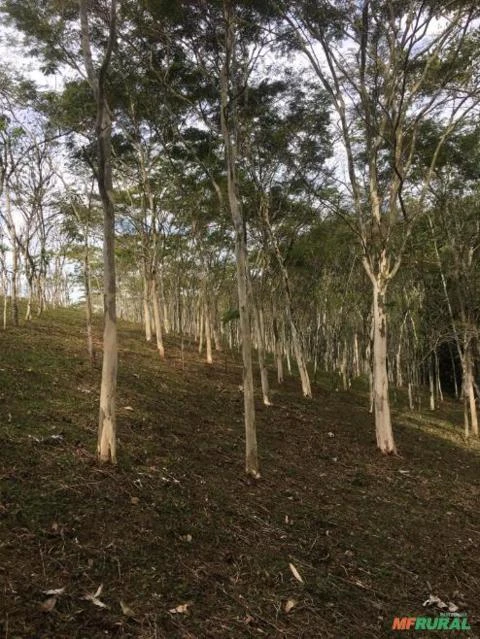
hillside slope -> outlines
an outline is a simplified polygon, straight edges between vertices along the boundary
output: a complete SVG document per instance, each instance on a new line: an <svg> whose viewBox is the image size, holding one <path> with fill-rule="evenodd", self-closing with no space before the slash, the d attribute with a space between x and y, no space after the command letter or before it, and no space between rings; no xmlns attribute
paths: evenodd
<svg viewBox="0 0 480 639"><path fill-rule="evenodd" d="M394 616L421 616L429 594L453 602L468 613L471 632L425 632L426 637L479 637L480 564L479 445L464 447L454 407L447 405L439 413L419 415L396 409L395 425L401 456L386 459L375 452L373 424L362 392L336 392L329 378L314 386L314 400L302 401L297 381L290 378L281 389L272 381L274 406L267 409L257 402L262 479L256 483L244 477L242 406L239 364L222 354L211 368L201 361L193 346L186 348L183 367L178 339L167 339L167 360L160 363L152 346L145 344L137 327L120 324L119 423L119 466L98 466L94 457L100 369L91 370L84 353L82 315L74 310L50 312L30 325L0 333L0 637L7 639L45 639L118 637L185 639L264 637L279 638L370 639L397 636L390 630ZM44 590L66 588L55 600ZM304 583L296 579L289 564L295 567ZM103 584L97 601L88 600Z"/></svg>

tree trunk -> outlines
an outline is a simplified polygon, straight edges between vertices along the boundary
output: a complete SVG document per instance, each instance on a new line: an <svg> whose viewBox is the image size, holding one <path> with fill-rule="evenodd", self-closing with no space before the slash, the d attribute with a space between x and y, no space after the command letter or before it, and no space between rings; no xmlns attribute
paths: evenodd
<svg viewBox="0 0 480 639"><path fill-rule="evenodd" d="M152 338L152 320L150 310L150 294L149 288L148 281L145 268L143 279L143 300L144 322L145 337L147 342L151 342Z"/></svg>
<svg viewBox="0 0 480 639"><path fill-rule="evenodd" d="M394 440L391 418L389 398L389 389L387 365L387 318L385 308L385 299L386 289L376 280L373 284L373 317L374 321L373 342L373 386L375 421L377 445L384 454L396 453L396 448Z"/></svg>
<svg viewBox="0 0 480 639"><path fill-rule="evenodd" d="M162 326L161 321L161 314L160 310L158 294L157 289L157 282L155 272L152 277L151 284L151 298L153 309L153 317L155 329L156 341L157 348L160 358L164 360L165 354L163 340Z"/></svg>
<svg viewBox="0 0 480 639"><path fill-rule="evenodd" d="M257 353L260 371L262 394L264 405L269 406L271 405L270 396L270 391L268 377L268 371L265 362L265 344L260 314L255 302L252 302L254 310L257 347Z"/></svg>
<svg viewBox="0 0 480 639"><path fill-rule="evenodd" d="M300 376L303 395L308 398L312 397L311 385L304 354L297 328L293 315L291 290L289 276L279 246L272 229L269 216L268 202L264 201L261 205L261 217L271 243L280 269L282 285L285 298L285 312L290 328L293 350Z"/></svg>
<svg viewBox="0 0 480 639"><path fill-rule="evenodd" d="M348 390L348 385L347 362L347 349L346 340L344 340L342 350L342 355L340 363L340 369L342 380L342 385L344 391Z"/></svg>
<svg viewBox="0 0 480 639"><path fill-rule="evenodd" d="M203 350L204 332L204 314L202 305L200 302L199 306L198 317L198 337L199 341L198 352L200 356Z"/></svg>
<svg viewBox="0 0 480 639"><path fill-rule="evenodd" d="M171 329L170 324L168 313L168 309L165 294L165 289L164 285L163 272L162 268L160 268L158 274L158 289L160 305L163 312L163 325L165 334L168 335Z"/></svg>
<svg viewBox="0 0 480 639"><path fill-rule="evenodd" d="M400 330L400 333L398 345L395 359L396 365L396 384L397 388L403 387L402 365L401 360L402 341L403 323Z"/></svg>
<svg viewBox="0 0 480 639"><path fill-rule="evenodd" d="M471 432L474 436L479 436L478 420L474 387L473 380L473 367L470 341L468 341L465 348L464 359L464 388L465 402L469 409ZM466 426L466 433L469 427Z"/></svg>
<svg viewBox="0 0 480 639"><path fill-rule="evenodd" d="M113 197L112 162L112 148L111 144L112 126L111 116L106 94L106 76L116 39L116 0L111 0L110 11L110 26L106 52L97 75L93 62L90 44L87 1L79 0L81 28L81 45L88 79L96 100L97 111L96 132L98 156L97 182L104 215L103 255L104 259L104 313L103 358L100 397L97 449L99 460L117 462L116 446L116 416L115 407L117 376L117 358L116 291L115 250L115 213Z"/></svg>
<svg viewBox="0 0 480 639"><path fill-rule="evenodd" d="M450 343L449 342L448 347L451 361L453 378L454 388L454 395L455 399L459 400L459 394L457 378L457 370L455 362L455 358L453 352L453 350Z"/></svg>
<svg viewBox="0 0 480 639"><path fill-rule="evenodd" d="M206 353L206 360L208 364L213 364L212 351L212 344L211 327L209 309L208 305L205 298L204 309L204 327L205 331Z"/></svg>
<svg viewBox="0 0 480 639"><path fill-rule="evenodd" d="M18 294L18 282L19 260L19 248L15 233L12 232L12 263L11 296L11 303L12 321L14 326L19 326ZM8 186L5 186L5 198L8 218L12 220L10 192Z"/></svg>
<svg viewBox="0 0 480 639"><path fill-rule="evenodd" d="M435 348L434 352L435 368L436 390L440 399L442 403L444 399L443 394L442 383L441 385L440 371L439 360L437 351Z"/></svg>
<svg viewBox="0 0 480 639"><path fill-rule="evenodd" d="M277 380L279 384L282 384L284 380L283 359L283 347L280 334L278 328L276 317L274 315L273 322L274 344L275 352L275 356L277 368Z"/></svg>
<svg viewBox="0 0 480 639"><path fill-rule="evenodd" d="M360 358L359 351L358 336L356 331L354 334L353 345L354 367L355 377L359 378L361 374L360 367Z"/></svg>
<svg viewBox="0 0 480 639"><path fill-rule="evenodd" d="M433 355L432 354L429 356L428 369L429 390L430 398L430 410L434 411L436 407L435 404L435 388L434 377L433 364L432 359Z"/></svg>
<svg viewBox="0 0 480 639"><path fill-rule="evenodd" d="M3 294L3 329L6 330L7 328L7 310L8 302L7 298L8 292L7 287L8 286L4 285Z"/></svg>
<svg viewBox="0 0 480 639"><path fill-rule="evenodd" d="M240 327L242 345L244 409L246 446L245 455L246 473L259 478L259 468L255 418L254 393L250 315L251 311L248 293L248 273L246 229L238 192L238 187L236 150L235 111L236 87L230 95L230 83L235 81L232 66L235 55L234 15L230 0L224 0L225 36L225 51L223 67L220 74L221 124L222 135L224 143L227 180L228 199L234 228ZM232 111L233 113L233 131L231 127Z"/></svg>
<svg viewBox="0 0 480 639"><path fill-rule="evenodd" d="M412 411L414 408L413 396L412 387L412 383L410 380L408 383L408 393L409 405L409 409Z"/></svg>
<svg viewBox="0 0 480 639"><path fill-rule="evenodd" d="M89 251L88 245L85 246L84 267L84 276L85 298L86 327L87 335L87 349L90 363L94 366L95 360L95 353L93 341L92 318L92 300L91 295L90 274Z"/></svg>

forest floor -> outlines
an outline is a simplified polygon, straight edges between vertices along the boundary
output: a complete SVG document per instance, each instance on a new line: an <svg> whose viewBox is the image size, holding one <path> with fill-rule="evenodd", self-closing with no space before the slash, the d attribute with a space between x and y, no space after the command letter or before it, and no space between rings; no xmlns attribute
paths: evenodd
<svg viewBox="0 0 480 639"><path fill-rule="evenodd" d="M462 441L460 407L446 401L438 412L408 412L397 396L394 420L400 456L384 457L376 452L374 431L364 388L336 392L333 379L324 376L313 385L314 400L302 400L298 380L290 377L281 388L272 380L274 406L256 405L262 478L256 482L244 476L241 367L224 353L212 367L203 362L193 345L186 345L183 362L178 338L167 338L167 359L161 363L136 326L121 323L118 402L119 465L102 467L94 460L100 368L91 369L85 357L83 319L79 310L52 311L28 325L0 333L0 639L93 639L109 637L148 639L221 639L255 637L306 639L379 639L409 634L391 631L393 617L439 614L438 606L422 606L431 595L466 612L471 631L414 631L414 637L480 637L480 445ZM64 588L58 596L44 592Z"/></svg>

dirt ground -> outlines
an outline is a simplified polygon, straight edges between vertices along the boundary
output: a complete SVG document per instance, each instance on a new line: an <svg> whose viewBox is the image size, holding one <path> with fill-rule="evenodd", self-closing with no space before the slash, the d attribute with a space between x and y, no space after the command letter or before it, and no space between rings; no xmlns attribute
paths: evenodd
<svg viewBox="0 0 480 639"><path fill-rule="evenodd" d="M95 453L100 367L91 368L85 356L83 320L80 311L51 311L28 326L0 333L0 639L93 639L109 637L148 639L220 639L256 637L295 639L380 639L410 634L391 630L393 617L439 615L439 603L423 606L431 595L467 614L470 632L412 632L416 639L435 637L480 637L480 445L462 441L460 408L447 402L436 412L409 413L401 394L396 397L394 420L400 456L386 458L376 452L373 426L361 382L349 392L336 391L335 380L324 375L313 385L314 399L303 400L298 379L291 377L280 388L271 373L274 406L265 407L257 400L257 419L262 478L256 482L244 476L241 368L231 354L219 353L213 366L208 366L187 341L182 355L179 338L166 339L166 360L162 363L136 326L121 324L118 403L119 466L98 466ZM62 588L61 594L44 594Z"/></svg>

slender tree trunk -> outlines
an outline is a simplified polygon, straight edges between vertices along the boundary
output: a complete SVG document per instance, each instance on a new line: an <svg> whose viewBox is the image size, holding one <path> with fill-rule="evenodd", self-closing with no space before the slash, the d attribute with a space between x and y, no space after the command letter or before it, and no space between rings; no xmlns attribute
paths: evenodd
<svg viewBox="0 0 480 639"><path fill-rule="evenodd" d="M115 407L117 376L117 351L116 298L115 243L115 213L113 197L112 162L112 149L111 145L112 125L111 116L106 94L106 76L116 39L116 0L111 0L110 9L110 27L106 51L98 73L95 70L91 53L87 1L79 0L81 29L81 45L88 78L96 99L97 111L96 133L98 154L97 182L104 213L104 233L103 246L104 268L104 320L102 373L100 395L98 438L97 448L99 460L117 462L116 446L116 416Z"/></svg>
<svg viewBox="0 0 480 639"><path fill-rule="evenodd" d="M163 325L165 334L169 334L171 329L170 324L168 313L168 307L165 295L165 290L163 274L163 268L159 268L158 277L159 296L162 312L163 310Z"/></svg>
<svg viewBox="0 0 480 639"><path fill-rule="evenodd" d="M400 330L398 345L396 354L395 358L396 368L396 384L397 388L403 387L402 363L401 357L402 345L402 340L404 324L402 323Z"/></svg>
<svg viewBox="0 0 480 639"><path fill-rule="evenodd" d="M199 306L198 317L198 337L199 341L198 352L201 355L203 351L204 333L204 314L202 305L200 302Z"/></svg>
<svg viewBox="0 0 480 639"><path fill-rule="evenodd" d="M436 389L441 402L443 402L444 401L443 392L440 375L440 370L438 354L436 348L434 351L435 369Z"/></svg>
<svg viewBox="0 0 480 639"><path fill-rule="evenodd" d="M156 342L158 352L161 359L164 359L165 355L163 340L162 328L161 321L161 316L158 297L157 286L156 274L154 273L152 277L151 284L151 297L153 308L153 316L155 328Z"/></svg>
<svg viewBox="0 0 480 639"><path fill-rule="evenodd" d="M233 98L230 92L230 83L235 80L232 65L235 60L235 41L233 8L230 0L224 0L225 36L225 54L223 67L220 74L221 127L225 150L228 198L234 228L239 308L243 366L243 384L246 449L245 454L246 473L259 478L259 468L255 418L254 393L250 315L250 302L248 294L248 264L245 220L242 213L238 190L236 147L234 142L236 135L235 126L236 88L232 88Z"/></svg>
<svg viewBox="0 0 480 639"><path fill-rule="evenodd" d="M270 394L270 390L268 376L268 371L265 362L265 345L260 314L255 302L253 302L254 313L255 317L255 323L257 347L257 352L260 372L262 393L263 401L264 405L269 406L271 405Z"/></svg>
<svg viewBox="0 0 480 639"><path fill-rule="evenodd" d="M277 241L275 237L270 223L268 207L268 202L264 201L261 206L261 217L264 222L265 228L275 253L282 277L281 279L285 298L285 312L290 328L293 350L300 376L303 395L308 398L312 398L312 391L305 357L295 321L293 315L291 290L289 276Z"/></svg>
<svg viewBox="0 0 480 639"><path fill-rule="evenodd" d="M219 331L218 328L217 321L214 321L212 330L214 342L215 350L220 353L223 349L222 348L222 344ZM217 313L215 313L215 318L217 317Z"/></svg>
<svg viewBox="0 0 480 639"><path fill-rule="evenodd" d="M8 302L7 298L8 294L8 291L6 281L6 275L5 277L5 281L3 291L3 329L6 330L7 328L7 318Z"/></svg>
<svg viewBox="0 0 480 639"><path fill-rule="evenodd" d="M212 346L211 327L209 309L206 299L203 307L204 311L204 327L205 331L206 353L206 361L209 365L213 363L212 350Z"/></svg>
<svg viewBox="0 0 480 639"><path fill-rule="evenodd" d="M473 380L473 368L470 342L467 342L467 346L465 347L464 360L464 388L465 402L469 409L471 432L474 436L479 436L478 420L474 387Z"/></svg>
<svg viewBox="0 0 480 639"><path fill-rule="evenodd" d="M354 334L353 345L354 367L355 377L359 378L361 374L360 367L360 357L359 352L358 335L356 331Z"/></svg>
<svg viewBox="0 0 480 639"><path fill-rule="evenodd" d="M146 274L146 266L145 268L143 278L143 307L144 323L145 337L147 342L151 342L152 338L152 320L150 310L150 293L147 275Z"/></svg>
<svg viewBox="0 0 480 639"><path fill-rule="evenodd" d="M409 405L409 409L412 411L414 408L413 396L412 387L412 383L410 380L408 383L408 393Z"/></svg>
<svg viewBox="0 0 480 639"><path fill-rule="evenodd" d="M27 305L25 315L25 321L29 322L32 318L32 295L30 291L28 297L27 301Z"/></svg>
<svg viewBox="0 0 480 639"><path fill-rule="evenodd" d="M84 264L84 276L85 298L86 327L87 335L87 347L89 360L93 367L95 361L95 352L93 340L92 317L92 299L91 295L90 272L89 248L87 243L85 247Z"/></svg>
<svg viewBox="0 0 480 639"><path fill-rule="evenodd" d="M344 339L342 350L342 355L340 365L340 371L341 373L343 390L348 390L348 386L347 363L347 347L346 342Z"/></svg>
<svg viewBox="0 0 480 639"><path fill-rule="evenodd" d="M434 411L436 407L435 404L435 388L434 377L433 364L432 359L433 355L430 355L428 359L429 359L428 364L428 378L429 382L430 404L430 410Z"/></svg>
<svg viewBox="0 0 480 639"><path fill-rule="evenodd" d="M284 380L283 359L283 349L280 332L279 332L276 318L274 314L273 323L274 343L276 364L277 366L277 380L279 384L282 384Z"/></svg>
<svg viewBox="0 0 480 639"><path fill-rule="evenodd" d="M386 291L378 281L373 281L373 313L374 323L373 356L373 385L375 420L377 444L380 450L385 454L396 453L396 448L393 435L389 398L389 389L387 365L387 318L385 310L385 297Z"/></svg>
<svg viewBox="0 0 480 639"><path fill-rule="evenodd" d="M18 294L18 282L19 260L19 248L14 230L12 233L12 265L11 288L11 303L12 321L14 326L19 326ZM5 185L5 196L8 220L12 219L10 192L8 185Z"/></svg>
<svg viewBox="0 0 480 639"><path fill-rule="evenodd" d="M284 335L284 341L283 341L286 360L288 373L291 377L292 375L291 353L290 346L290 345L286 340Z"/></svg>

